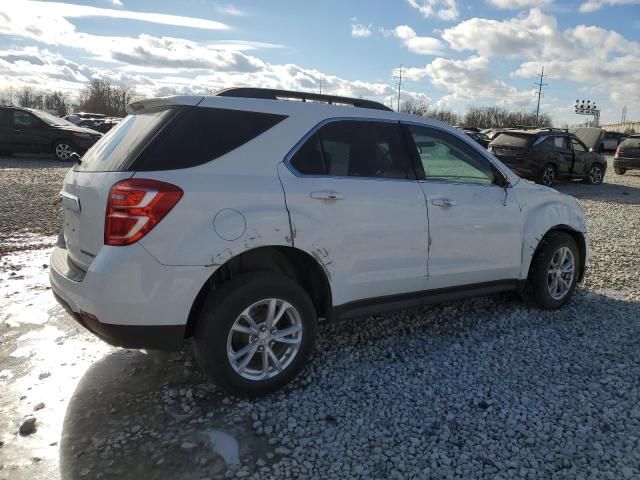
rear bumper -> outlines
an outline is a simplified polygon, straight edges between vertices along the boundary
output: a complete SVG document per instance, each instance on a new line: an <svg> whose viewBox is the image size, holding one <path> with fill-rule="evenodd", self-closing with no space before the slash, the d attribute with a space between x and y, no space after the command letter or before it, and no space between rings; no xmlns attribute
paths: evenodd
<svg viewBox="0 0 640 480"><path fill-rule="evenodd" d="M65 268L67 250L63 247L56 247L52 255L50 269L50 282L54 295L75 320L97 336L112 345L128 348L145 348L172 351L179 350L182 346L186 324L193 303L200 289L214 270L210 267L185 267L165 266L158 262L138 244L125 247L103 247L98 254L87 271L81 274L74 268Z"/></svg>
<svg viewBox="0 0 640 480"><path fill-rule="evenodd" d="M615 168L636 169L640 169L640 158L618 157L614 157L613 164Z"/></svg>

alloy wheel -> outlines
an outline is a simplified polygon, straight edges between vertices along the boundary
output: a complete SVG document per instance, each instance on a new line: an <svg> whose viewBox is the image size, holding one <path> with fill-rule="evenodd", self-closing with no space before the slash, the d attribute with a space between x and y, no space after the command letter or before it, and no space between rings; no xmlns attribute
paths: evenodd
<svg viewBox="0 0 640 480"><path fill-rule="evenodd" d="M63 161L66 161L70 159L71 155L73 152L73 150L69 144L65 143L60 143L56 145L55 149L55 153L57 158Z"/></svg>
<svg viewBox="0 0 640 480"><path fill-rule="evenodd" d="M276 298L270 298L256 302L247 308L237 317L230 330L227 339L227 357L231 366L236 373L245 379L257 381L274 377L284 371L291 363L299 352L302 340L303 330L300 314L293 305L284 300Z"/></svg>
<svg viewBox="0 0 640 480"><path fill-rule="evenodd" d="M599 165L595 165L593 166L592 166L589 173L589 177L592 184L598 184L602 183L603 178L602 169Z"/></svg>
<svg viewBox="0 0 640 480"><path fill-rule="evenodd" d="M575 258L570 248L566 247L562 247L556 251L551 260L547 275L547 286L550 296L555 300L560 300L564 298L571 288L575 272Z"/></svg>
<svg viewBox="0 0 640 480"><path fill-rule="evenodd" d="M546 169L543 171L542 180L542 184L546 186L550 186L554 183L555 179L555 170L553 167L549 166L544 168Z"/></svg>

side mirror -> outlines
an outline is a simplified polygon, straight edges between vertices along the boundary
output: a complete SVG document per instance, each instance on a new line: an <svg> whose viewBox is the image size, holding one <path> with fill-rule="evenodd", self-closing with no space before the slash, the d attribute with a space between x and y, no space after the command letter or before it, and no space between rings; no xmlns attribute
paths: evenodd
<svg viewBox="0 0 640 480"><path fill-rule="evenodd" d="M82 162L81 157L78 153L74 152L73 152L69 155L69 159L75 163L80 165Z"/></svg>

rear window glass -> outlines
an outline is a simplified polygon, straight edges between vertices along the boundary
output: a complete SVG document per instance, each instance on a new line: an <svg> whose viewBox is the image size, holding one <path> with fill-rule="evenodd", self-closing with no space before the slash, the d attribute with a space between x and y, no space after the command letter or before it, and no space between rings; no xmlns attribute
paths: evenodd
<svg viewBox="0 0 640 480"><path fill-rule="evenodd" d="M493 140L492 144L495 145L511 147L516 148L524 148L530 145L534 137L530 135L526 135L510 134L501 133Z"/></svg>
<svg viewBox="0 0 640 480"><path fill-rule="evenodd" d="M82 158L82 163L74 168L80 171L117 171L124 170L158 130L169 118L175 114L175 109L165 109L158 111L127 116L105 135L92 147L86 153Z"/></svg>
<svg viewBox="0 0 640 480"><path fill-rule="evenodd" d="M245 144L268 130L286 118L286 116L266 113L226 109L193 107L181 110L174 120L161 132L135 162L131 169L141 171L164 170L192 167L211 161Z"/></svg>
<svg viewBox="0 0 640 480"><path fill-rule="evenodd" d="M622 147L636 148L640 148L640 136L632 136L634 137L629 137L623 140L620 145Z"/></svg>

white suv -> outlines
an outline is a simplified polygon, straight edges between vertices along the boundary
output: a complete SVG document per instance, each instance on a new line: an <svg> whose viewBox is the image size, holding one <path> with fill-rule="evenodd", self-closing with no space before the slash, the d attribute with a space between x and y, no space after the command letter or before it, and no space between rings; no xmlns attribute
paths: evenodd
<svg viewBox="0 0 640 480"><path fill-rule="evenodd" d="M180 349L185 338L194 338L197 359L211 379L229 392L258 395L277 389L297 376L312 351L318 321L357 316L507 290L518 290L533 304L550 310L566 304L584 273L588 252L585 217L574 198L522 180L462 132L433 120L393 112L381 104L363 100L295 92L244 88L227 90L214 96L153 98L131 104L130 115L92 147L66 177L62 193L65 225L52 255L50 279L54 293L82 325L111 344L131 348Z"/></svg>

